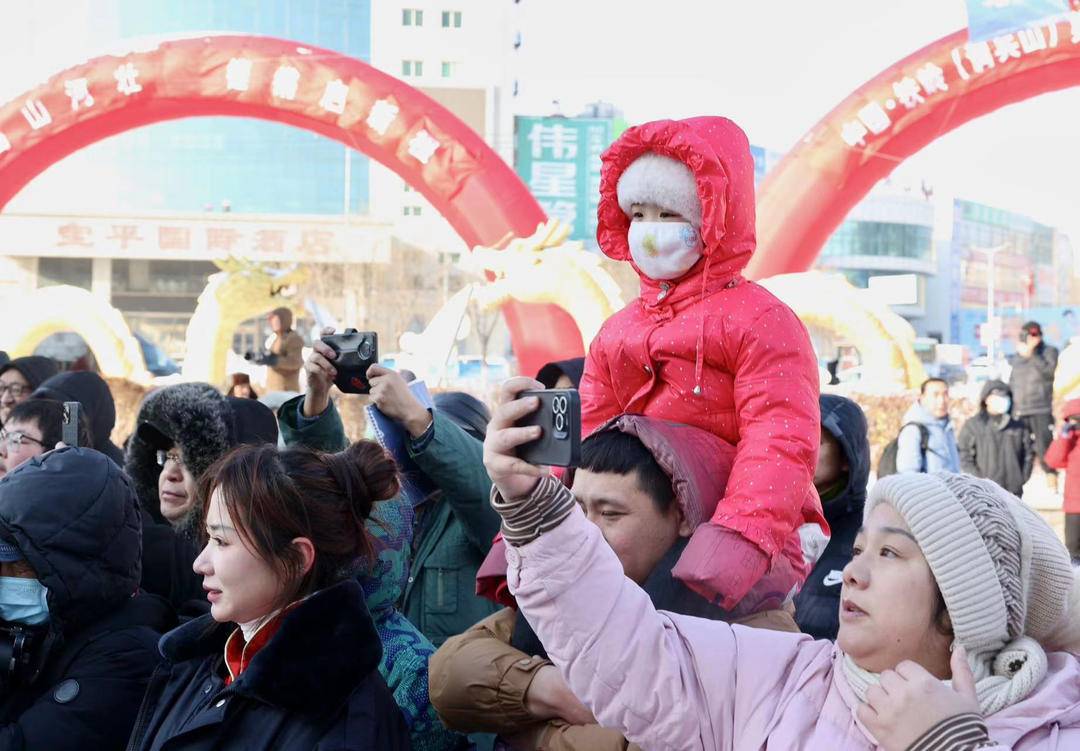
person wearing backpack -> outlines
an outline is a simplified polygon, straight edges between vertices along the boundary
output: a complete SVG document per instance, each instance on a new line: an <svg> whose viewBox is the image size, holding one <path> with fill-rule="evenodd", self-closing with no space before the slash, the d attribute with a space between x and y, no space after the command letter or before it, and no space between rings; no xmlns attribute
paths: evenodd
<svg viewBox="0 0 1080 751"><path fill-rule="evenodd" d="M960 472L959 454L955 432L949 417L948 385L943 379L931 378L923 382L920 391L920 399L906 413L903 420L904 425L897 438L896 469L897 473L914 472L931 473L941 471Z"/></svg>

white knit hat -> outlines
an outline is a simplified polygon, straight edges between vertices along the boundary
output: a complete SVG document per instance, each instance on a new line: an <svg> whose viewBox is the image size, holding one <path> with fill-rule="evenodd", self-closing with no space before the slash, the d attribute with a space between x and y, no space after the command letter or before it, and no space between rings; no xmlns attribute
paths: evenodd
<svg viewBox="0 0 1080 751"><path fill-rule="evenodd" d="M1080 608L1080 593L1067 551L1040 515L991 481L945 472L931 474L901 474L884 478L875 485L865 505L865 517L880 503L889 503L904 518L928 562L947 607L956 641L965 647L969 655L983 712L989 714L1025 698L1047 672L1046 650L1076 648L1077 627L1070 624L1069 612Z"/></svg>
<svg viewBox="0 0 1080 751"><path fill-rule="evenodd" d="M696 228L700 228L702 211L695 178L687 165L678 160L648 151L631 163L620 176L616 188L619 206L627 216L631 215L631 206L636 203L650 203L680 214Z"/></svg>

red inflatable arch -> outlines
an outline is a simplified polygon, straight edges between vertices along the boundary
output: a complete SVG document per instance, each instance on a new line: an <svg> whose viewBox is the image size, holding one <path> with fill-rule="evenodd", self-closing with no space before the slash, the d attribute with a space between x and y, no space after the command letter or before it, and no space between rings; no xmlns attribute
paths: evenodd
<svg viewBox="0 0 1080 751"><path fill-rule="evenodd" d="M0 108L0 209L41 171L77 150L114 134L165 120L199 116L241 116L276 121L315 132L353 147L392 169L425 196L469 245L497 246L511 235L529 236L546 216L521 180L479 136L445 108L416 89L354 58L285 40L245 35L205 35L157 41L121 55L102 56L69 68ZM554 306L511 304L503 308L521 370L532 374L546 361L583 354L582 338L569 314Z"/></svg>
<svg viewBox="0 0 1080 751"><path fill-rule="evenodd" d="M760 188L757 205L758 248L746 272L752 279L808 269L830 235L871 188L901 162L943 134L971 120L1005 106L1080 83L1080 13L1073 12L1064 20L1026 28L989 42L969 43L966 30L958 31L931 44L888 68L854 92L815 126L767 175Z"/></svg>

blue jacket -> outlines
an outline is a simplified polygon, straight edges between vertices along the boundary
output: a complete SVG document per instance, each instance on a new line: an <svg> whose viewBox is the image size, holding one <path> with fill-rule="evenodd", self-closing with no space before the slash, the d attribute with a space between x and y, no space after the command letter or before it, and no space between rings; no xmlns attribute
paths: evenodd
<svg viewBox="0 0 1080 751"><path fill-rule="evenodd" d="M901 473L906 472L928 472L947 471L959 473L961 469L955 431L949 418L936 418L928 413L920 403L916 402L903 417L903 424L918 423L927 427L929 431L929 440L924 462L921 449L921 434L917 427L911 426L904 428L899 435L897 457L897 471Z"/></svg>

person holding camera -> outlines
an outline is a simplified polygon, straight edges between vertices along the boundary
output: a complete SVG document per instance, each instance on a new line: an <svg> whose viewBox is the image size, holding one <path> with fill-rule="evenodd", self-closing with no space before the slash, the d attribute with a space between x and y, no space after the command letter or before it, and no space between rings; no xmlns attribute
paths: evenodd
<svg viewBox="0 0 1080 751"><path fill-rule="evenodd" d="M156 646L161 634L176 625L173 611L163 599L139 592L141 547L137 502L131 482L113 461L88 448L63 448L29 459L0 482L0 746L7 751L123 750L135 722L138 706L159 657Z"/></svg>
<svg viewBox="0 0 1080 751"><path fill-rule="evenodd" d="M689 589L671 574L694 529L712 514L710 504L720 497L736 450L709 431L639 415L622 415L610 421L581 442L580 463L563 475L587 517L618 557L625 576L640 586L658 609L712 619L725 619L731 616ZM625 751L628 743L619 731L600 727L590 713L571 692L525 617L509 606L446 642L431 660L432 699L445 723L462 731L499 733L512 747L554 749L560 751ZM772 610L740 620L743 625L796 632L797 626L788 611Z"/></svg>
<svg viewBox="0 0 1080 751"><path fill-rule="evenodd" d="M415 623L406 618L398 607L410 585L417 601L434 596L446 603L452 594L454 605L462 594L456 587L453 570L438 570L442 578L425 587L416 587L415 566L410 566L417 543L424 533L415 533L422 525L409 507L403 494L376 507L366 528L377 542L379 551L375 564L358 576L383 649L380 669L407 721L413 746L420 751L461 748L467 739L447 729L440 721L428 697L428 662L436 648ZM334 364L339 355L321 339L315 342L305 364L308 392L284 403L278 410L279 429L287 447L302 446L325 452L339 452L349 446L341 417L329 394L338 373ZM482 448L478 439L466 437L476 445L477 466L454 480L460 483L478 482L481 476L487 489L491 486L479 457ZM411 412L401 419L413 430L423 433L433 419L426 409L423 417ZM386 388L377 384L387 376L372 365L366 376L371 382L373 400ZM448 525L433 514L423 521L436 530L432 539L438 539ZM452 429L463 430L455 424L442 430L443 437ZM333 327L322 330L322 336L334 335ZM438 565L439 557L432 557L433 565Z"/></svg>
<svg viewBox="0 0 1080 751"><path fill-rule="evenodd" d="M303 354L304 342L300 334L292 329L293 319L293 312L288 307L280 307L271 312L268 318L273 334L268 347L268 354L257 362L267 365L266 388L268 393L283 391L296 392L300 390L299 375L304 363Z"/></svg>
<svg viewBox="0 0 1080 751"><path fill-rule="evenodd" d="M1055 469L1066 471L1066 480L1064 492L1065 530L1065 541L1075 565L1080 565L1080 450L1077 446L1080 435L1080 399L1072 399L1065 403L1063 410L1063 422L1057 438L1052 442L1045 455L1045 461Z"/></svg>
<svg viewBox="0 0 1080 751"><path fill-rule="evenodd" d="M571 490L518 456L519 447L539 437L540 429L516 424L537 408L537 400L519 395L535 385L530 379L513 379L505 384L485 442L485 464L494 483L492 503L503 519L510 590L568 686L602 725L617 729L644 748L699 750L786 748L906 751L929 749L1007 748L1051 751L1080 745L1080 571L1072 570L1067 551L1041 516L991 481L948 472L899 474L879 480L870 492L850 562L844 568L837 642L740 626L657 610L646 593L630 580L597 526L589 523Z"/></svg>
<svg viewBox="0 0 1080 751"><path fill-rule="evenodd" d="M1041 326L1037 321L1029 321L1021 328L1016 356L1012 360L1012 370L1009 384L1013 394L1013 414L1026 425L1033 437L1036 455L1046 475L1047 484L1056 493L1058 486L1056 470L1045 459L1045 454L1053 438L1053 385L1059 354L1058 349L1045 343Z"/></svg>
<svg viewBox="0 0 1080 751"><path fill-rule="evenodd" d="M194 563L210 603L210 613L166 633L159 646L165 660L149 687L129 747L132 751L225 749L296 751L319 748L361 751L410 749L407 725L378 669L382 649L356 573L373 562L376 546L365 526L376 505L397 495L399 484L395 463L376 443L361 441L340 454L328 454L301 447L242 446L219 460L200 478L200 529L206 545Z"/></svg>

